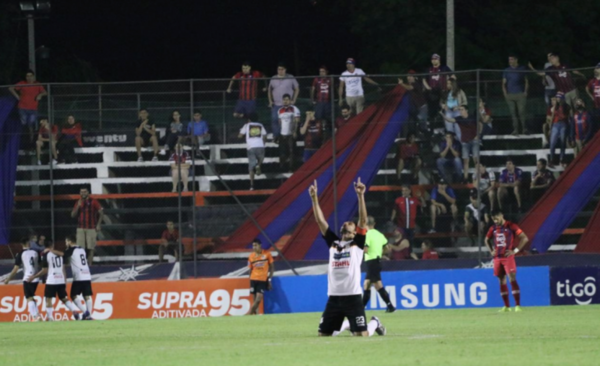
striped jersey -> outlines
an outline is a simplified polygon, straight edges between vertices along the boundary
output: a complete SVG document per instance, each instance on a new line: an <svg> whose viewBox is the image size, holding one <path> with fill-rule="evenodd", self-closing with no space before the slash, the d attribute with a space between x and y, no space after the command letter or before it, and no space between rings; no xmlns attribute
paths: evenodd
<svg viewBox="0 0 600 366"><path fill-rule="evenodd" d="M15 257L15 266L20 266L23 270L23 280L24 282L34 275L39 271L39 256L37 251L28 248L19 253ZM35 278L32 282L39 282L39 278Z"/></svg>
<svg viewBox="0 0 600 366"><path fill-rule="evenodd" d="M519 226L514 223L506 221L501 225L493 225L489 230L486 236L489 239L493 239L494 244L494 248L496 251L496 258L504 258L507 250L512 250L518 246L517 237L523 232Z"/></svg>
<svg viewBox="0 0 600 366"><path fill-rule="evenodd" d="M82 200L81 208L79 206L78 223L78 228L85 229L95 229L97 225L98 212L103 209L102 208L98 201L94 199L88 197L86 200ZM74 209L78 206L79 200L75 204Z"/></svg>
<svg viewBox="0 0 600 366"><path fill-rule="evenodd" d="M64 254L64 260L68 262L71 267L73 279L73 281L91 281L91 274L87 259L86 253L84 249L78 246L70 246Z"/></svg>
<svg viewBox="0 0 600 366"><path fill-rule="evenodd" d="M239 79L239 100L255 100L257 97L257 92L259 79L265 77L262 73L258 71L251 71L247 74L242 72L238 72L234 77L234 79Z"/></svg>
<svg viewBox="0 0 600 366"><path fill-rule="evenodd" d="M65 277L63 270L63 257L56 255L51 252L42 254L42 267L48 269L46 281L46 285L59 285L66 284Z"/></svg>

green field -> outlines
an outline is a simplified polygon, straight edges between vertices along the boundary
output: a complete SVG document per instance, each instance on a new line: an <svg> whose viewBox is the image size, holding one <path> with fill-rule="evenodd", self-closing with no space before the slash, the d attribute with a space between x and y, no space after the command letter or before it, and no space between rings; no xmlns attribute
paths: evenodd
<svg viewBox="0 0 600 366"><path fill-rule="evenodd" d="M0 365L80 365L85 366L108 365L312 365L518 365L600 365L600 306L524 308L522 313L496 313L496 309L400 311L390 314L379 312L367 312L367 316L378 315L388 330L387 337L353 338L347 333L343 336L332 338L316 338L316 331L320 314L313 313L305 314L211 318L97 321L88 322L22 323L4 323L0 325Z"/></svg>

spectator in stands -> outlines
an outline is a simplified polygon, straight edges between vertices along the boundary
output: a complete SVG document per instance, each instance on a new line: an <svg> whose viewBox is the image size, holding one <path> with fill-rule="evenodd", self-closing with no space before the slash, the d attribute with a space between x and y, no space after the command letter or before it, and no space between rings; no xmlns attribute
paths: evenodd
<svg viewBox="0 0 600 366"><path fill-rule="evenodd" d="M398 84L402 86L408 91L411 98L411 108L410 110L411 120L418 124L412 131L427 131L428 126L427 121L428 116L427 105L425 97L423 83L419 81L414 70L408 70L407 81L405 84L402 78L398 78ZM403 129L403 133L405 136L409 129Z"/></svg>
<svg viewBox="0 0 600 366"><path fill-rule="evenodd" d="M77 245L86 250L87 257L89 265L93 264L94 251L98 234L101 230L101 224L104 216L103 209L97 200L93 199L89 196L89 192L87 188L80 188L80 198L75 204L71 214L72 218L78 217L78 225L76 233Z"/></svg>
<svg viewBox="0 0 600 366"><path fill-rule="evenodd" d="M201 146L202 146L210 140L210 135L208 125L206 121L202 119L202 115L200 111L196 110L193 115L193 120L188 123L187 129L188 139L190 140L193 150L196 151L196 156L199 157L201 156L200 150Z"/></svg>
<svg viewBox="0 0 600 366"><path fill-rule="evenodd" d="M480 140L478 132L478 126L475 118L470 117L468 107L462 104L459 108L460 115L455 118L450 118L444 114L443 117L446 122L458 126L461 133L460 136L462 157L463 159L463 184L468 184L469 158L471 155L475 166L477 166L479 160L480 144Z"/></svg>
<svg viewBox="0 0 600 366"><path fill-rule="evenodd" d="M166 143L165 146L165 150L171 153L174 152L175 145L182 142L184 135L185 137L184 127L181 121L181 115L179 111L175 109L172 113L171 120L168 127L166 131L166 135L165 139Z"/></svg>
<svg viewBox="0 0 600 366"><path fill-rule="evenodd" d="M555 53L550 53L548 56L549 66L545 68L546 73L539 73L537 74L544 77L547 75L552 79L555 85L557 93L562 93L565 97L566 103L572 108L574 107L575 99L578 98L578 92L575 85L572 74L585 78L585 77L580 71L568 71L569 67L561 63L559 55ZM531 65L530 63L530 67L534 70Z"/></svg>
<svg viewBox="0 0 600 366"><path fill-rule="evenodd" d="M269 102L269 106L272 110L271 119L274 143L278 144L280 135L279 112L283 105L283 95L289 95L291 100L291 104L295 105L300 91L298 82L293 75L287 73L286 67L283 63L279 63L277 70L277 74L272 77L269 84L268 94Z"/></svg>
<svg viewBox="0 0 600 366"><path fill-rule="evenodd" d="M591 115L586 109L584 101L580 98L577 98L575 104L575 110L572 117L570 130L571 134L571 140L574 144L574 152L575 158L580 153L583 148L591 138L593 127Z"/></svg>
<svg viewBox="0 0 600 366"><path fill-rule="evenodd" d="M38 241L38 236L34 233L33 233L29 235L29 247L39 253L43 252L45 248L44 246L45 238L44 236L40 236L40 238Z"/></svg>
<svg viewBox="0 0 600 366"><path fill-rule="evenodd" d="M540 76L543 78L542 83L545 89L545 101L548 108L551 104L551 98L556 95L556 87L554 81L551 76L542 72L538 72L529 61L528 65L529 69L536 72ZM552 56L552 53L547 53L547 61L544 65L544 70L553 65L549 62Z"/></svg>
<svg viewBox="0 0 600 366"><path fill-rule="evenodd" d="M439 54L432 54L431 61L432 66L428 68L427 73L430 75L426 78L423 78L423 85L427 92L426 93L429 118L430 124L434 120L440 110L443 92L447 89L447 80L450 78L455 78L454 75L446 74L453 71L446 65L441 65L441 58Z"/></svg>
<svg viewBox="0 0 600 366"><path fill-rule="evenodd" d="M451 211L453 220L452 227L453 232L458 212L456 202L456 197L453 190L444 179L440 179L438 183L433 190L431 194L431 204L430 209L432 224L429 233L436 233L436 220L438 215L444 215Z"/></svg>
<svg viewBox="0 0 600 366"><path fill-rule="evenodd" d="M399 144L399 149L397 171L397 177L400 182L402 178L402 172L406 166L411 172L411 183L418 183L419 173L421 169L422 163L419 153L419 147L415 140L415 133L411 132L408 134L405 142Z"/></svg>
<svg viewBox="0 0 600 366"><path fill-rule="evenodd" d="M136 147L138 158L137 162L143 162L142 151L141 152L142 147L149 146L147 145L152 144L154 155L152 161L159 161L157 156L159 151L158 143L158 139L155 124L150 121L148 111L145 109L140 109L138 116L138 125L135 130L136 136Z"/></svg>
<svg viewBox="0 0 600 366"><path fill-rule="evenodd" d="M307 162L322 145L324 131L323 120L316 118L316 111L310 107L306 112L306 118L304 123L300 129L300 133L304 138L304 148L303 161Z"/></svg>
<svg viewBox="0 0 600 366"><path fill-rule="evenodd" d="M472 188L469 193L470 204L466 205L464 216L464 226L466 235L470 238L477 237L481 231L483 237L485 234L485 229L489 226L490 220L488 207L483 202L478 200L478 192L476 188Z"/></svg>
<svg viewBox="0 0 600 366"><path fill-rule="evenodd" d="M445 139L441 142L439 147L440 155L436 163L438 171L441 177L448 181L454 181L453 177L459 177L463 174L462 170L463 164L461 160L462 145L455 137L454 133L450 132L446 132ZM450 172L446 174L446 168L451 168Z"/></svg>
<svg viewBox="0 0 600 366"><path fill-rule="evenodd" d="M81 137L82 127L80 123L77 123L73 115L68 115L67 119L61 130L61 135L57 144L58 146L58 154L62 163L77 163L74 150L76 146L81 147L84 145Z"/></svg>
<svg viewBox="0 0 600 366"><path fill-rule="evenodd" d="M258 122L257 114L253 114L248 116L246 124L241 128L239 133L238 138L245 138L247 146L247 153L249 165L250 190L254 190L254 179L255 175L262 175L261 169L265 154L265 145L267 132L262 124Z"/></svg>
<svg viewBox="0 0 600 366"><path fill-rule="evenodd" d="M278 110L280 133L279 149L280 151L280 163L281 169L285 169L287 163L289 172L293 171L295 156L296 139L297 135L297 127L300 121L300 110L292 104L292 99L289 94L285 94L282 100L283 106Z"/></svg>
<svg viewBox="0 0 600 366"><path fill-rule="evenodd" d="M393 232L389 238L388 244L384 248L385 254L385 258L389 260L399 260L418 259L418 257L412 252L409 241L403 233L402 228L395 228Z"/></svg>
<svg viewBox="0 0 600 366"><path fill-rule="evenodd" d="M10 93L19 101L17 106L21 123L25 127L26 125L29 131L30 143L33 144L35 131L37 128L38 117L37 117L39 101L48 94L47 93L43 86L36 80L35 74L32 70L28 70L25 76L25 80L19 82L14 86L9 88Z"/></svg>
<svg viewBox="0 0 600 366"><path fill-rule="evenodd" d="M544 148L549 148L549 145L551 137L551 133L553 122L553 108L558 102L556 95L550 98L550 105L547 107L546 112L545 122L543 125L543 134L545 138Z"/></svg>
<svg viewBox="0 0 600 366"><path fill-rule="evenodd" d="M458 125L449 123L450 119L456 118L461 116L460 107L467 106L467 98L465 93L460 89L456 80L450 78L447 82L447 88L441 102L441 108L444 113L442 115L445 119L445 127L446 131L454 132L458 139L461 140L461 130Z"/></svg>
<svg viewBox="0 0 600 366"><path fill-rule="evenodd" d="M402 196L396 199L390 220L395 223L396 226L402 229L406 237L410 241L412 241L414 237L416 224L416 219L419 207L421 212L426 207L426 203L422 195L420 190L417 190L416 198L412 196L411 186L407 185L402 185Z"/></svg>
<svg viewBox="0 0 600 366"><path fill-rule="evenodd" d="M172 182L173 186L172 188L172 192L177 192L180 180L183 184L183 192L188 192L189 168L190 170L191 161L190 157L181 144L176 144L176 150L172 154L169 159L171 170ZM181 171L181 177L179 172Z"/></svg>
<svg viewBox="0 0 600 366"><path fill-rule="evenodd" d="M435 260L439 259L439 255L438 254L435 250L431 241L429 240L425 240L421 243L422 255L422 260Z"/></svg>
<svg viewBox="0 0 600 366"><path fill-rule="evenodd" d="M310 97L315 109L315 116L316 120L323 121L321 120L331 121L332 112L331 107L331 97L333 94L333 79L328 76L328 70L326 66L321 66L319 69L319 77L314 78L311 89Z"/></svg>
<svg viewBox="0 0 600 366"><path fill-rule="evenodd" d="M510 111L513 122L513 130L512 135L517 135L521 133L528 134L527 125L527 119L526 106L529 84L526 72L526 68L518 64L518 57L511 54L508 58L509 67L504 70L502 84L502 90Z"/></svg>
<svg viewBox="0 0 600 366"><path fill-rule="evenodd" d="M482 201L486 203L490 208L490 212L493 211L496 203L496 182L495 173L486 171L486 166L483 164L478 164L479 174L474 174L473 178L474 186L478 188L481 192L481 197Z"/></svg>
<svg viewBox="0 0 600 366"><path fill-rule="evenodd" d="M57 164L57 152L56 147L58 135L58 125L53 125L51 129L47 118L44 117L40 119L40 128L38 132L38 137L36 142L37 154L37 161L38 165L42 165L41 160L41 152L44 147L46 142L50 145L52 156L51 164Z"/></svg>
<svg viewBox="0 0 600 366"><path fill-rule="evenodd" d="M256 113L256 103L259 79L264 78L264 74L259 71L253 71L249 61L245 61L242 65L242 71L235 74L232 78L227 89L227 93L231 93L233 85L236 81L239 81L239 96L233 114L234 118L241 118ZM262 91L266 93L268 84L265 78L265 86Z"/></svg>
<svg viewBox="0 0 600 366"><path fill-rule="evenodd" d="M518 212L521 212L521 194L522 172L521 168L516 168L511 158L507 158L506 167L501 173L499 178L498 191L497 195L498 199L499 209L503 210L505 206L503 203L511 191L512 192L517 202Z"/></svg>
<svg viewBox="0 0 600 366"><path fill-rule="evenodd" d="M560 157L559 164L565 168L566 164L564 161L566 144L566 135L568 126L568 122L571 110L568 104L566 103L564 93L558 92L556 96L552 101L552 106L550 110L550 119L552 123L550 141L550 158L549 167L554 168L554 156L557 143L559 143L560 151Z"/></svg>
<svg viewBox="0 0 600 366"><path fill-rule="evenodd" d="M362 83L363 78L368 83L379 87L379 84L367 76L363 70L355 67L356 63L353 58L347 58L346 65L347 70L343 72L340 78L340 83L338 92L339 96L339 105L341 106L345 104L349 105L353 113L358 114L363 111L365 101ZM344 96L344 88L345 90L345 99Z"/></svg>
<svg viewBox="0 0 600 366"><path fill-rule="evenodd" d="M341 115L337 117L335 121L335 125L336 131L344 125L354 116L352 113L350 106L349 106L345 104L341 107L340 113Z"/></svg>
<svg viewBox="0 0 600 366"><path fill-rule="evenodd" d="M588 83L586 87L586 91L589 96L594 104L594 109L592 113L592 116L594 120L594 124L599 125L600 123L600 63L598 63L594 70L594 76ZM592 128L593 132L597 128Z"/></svg>
<svg viewBox="0 0 600 366"><path fill-rule="evenodd" d="M159 247L159 263L162 263L164 260L164 256L165 252L173 254L177 262L179 258L179 231L175 228L174 221L170 220L166 222L166 229L163 231ZM177 145L178 149L181 145Z"/></svg>
<svg viewBox="0 0 600 366"><path fill-rule="evenodd" d="M547 169L547 159L538 159L536 167L536 171L533 173L530 186L531 197L534 203L545 193L546 189L554 183L555 179L554 175L551 171Z"/></svg>
<svg viewBox="0 0 600 366"><path fill-rule="evenodd" d="M491 117L491 111L489 107L487 107L486 102L480 98L479 103L479 129L481 137L488 135L494 135L493 123L492 125L493 120Z"/></svg>

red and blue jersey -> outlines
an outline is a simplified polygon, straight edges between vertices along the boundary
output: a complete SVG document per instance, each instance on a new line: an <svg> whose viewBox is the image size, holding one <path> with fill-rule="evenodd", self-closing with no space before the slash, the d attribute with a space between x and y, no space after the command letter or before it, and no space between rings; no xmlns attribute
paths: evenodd
<svg viewBox="0 0 600 366"><path fill-rule="evenodd" d="M315 101L320 103L329 102L330 100L330 96L332 88L331 82L331 78L322 77L318 77L313 80L312 87L316 88L315 89Z"/></svg>
<svg viewBox="0 0 600 366"><path fill-rule="evenodd" d="M430 67L428 70L429 76L428 74L427 81L431 88L434 89L446 90L447 80L450 75L448 74L441 74L439 73L453 72L449 67L444 65L440 65L439 67Z"/></svg>
<svg viewBox="0 0 600 366"><path fill-rule="evenodd" d="M568 67L562 64L558 66L551 66L545 69L548 71L546 74L551 77L555 84L556 90L565 93L565 94L576 89L572 76L570 71L567 71Z"/></svg>
<svg viewBox="0 0 600 366"><path fill-rule="evenodd" d="M600 108L600 79L594 78L588 82L587 87L587 88L593 96L594 104L595 108Z"/></svg>
<svg viewBox="0 0 600 366"><path fill-rule="evenodd" d="M521 182L522 178L522 170L519 168L515 168L513 172L512 173L507 170L509 169L505 169L501 172L499 180L500 183L506 183L510 184L518 182Z"/></svg>
<svg viewBox="0 0 600 366"><path fill-rule="evenodd" d="M589 113L585 111L574 114L572 120L571 137L576 140L583 141L588 141L591 136L591 130L592 132L591 123L591 117Z"/></svg>
<svg viewBox="0 0 600 366"><path fill-rule="evenodd" d="M258 78L263 78L264 76L261 72L257 71L252 71L246 75L242 72L238 72L234 77L236 79L240 79L239 84L240 88L239 93L239 100L255 100L257 97L258 82L259 82Z"/></svg>
<svg viewBox="0 0 600 366"><path fill-rule="evenodd" d="M501 225L494 224L489 230L486 236L489 239L493 239L494 243L494 248L496 251L496 258L504 258L507 250L512 250L516 248L518 244L517 241L517 237L523 232L519 226L514 223L506 221Z"/></svg>

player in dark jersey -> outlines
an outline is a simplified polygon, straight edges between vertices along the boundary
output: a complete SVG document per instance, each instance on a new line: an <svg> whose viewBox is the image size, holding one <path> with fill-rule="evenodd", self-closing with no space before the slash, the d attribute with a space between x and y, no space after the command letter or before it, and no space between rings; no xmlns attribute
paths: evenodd
<svg viewBox="0 0 600 366"><path fill-rule="evenodd" d="M362 297L363 292L361 284L361 263L363 258L366 236L367 211L364 196L366 187L358 177L358 181L354 183L355 191L358 197L358 206L359 216L358 225L351 221L344 222L340 230L341 238L331 231L319 204L318 198L317 181L308 189L312 202L316 222L329 248L328 283L328 301L319 326L319 336L334 336L348 329L356 336L371 336L376 332L380 335L385 335L386 331L378 318L374 317L367 323Z"/></svg>
<svg viewBox="0 0 600 366"><path fill-rule="evenodd" d="M31 321L39 321L40 318L36 302L34 298L39 282L39 277L30 282L28 279L37 273L39 269L39 254L34 250L30 248L29 239L25 237L20 240L24 250L15 256L15 264L12 270L3 283L7 285L16 274L21 266L23 269L23 285L24 295L27 300L29 313L31 316Z"/></svg>
<svg viewBox="0 0 600 366"><path fill-rule="evenodd" d="M505 220L502 212L498 210L492 211L492 218L494 225L489 229L484 242L492 254L494 262L494 275L497 276L500 282L500 291L504 302L504 306L499 312L507 312L511 311L510 307L507 283L506 282L506 274L508 274L515 303L515 311L518 312L522 311L520 304L520 289L516 279L516 264L514 256L521 251L528 241L526 234L514 223ZM494 247L491 246L490 239L494 240Z"/></svg>

